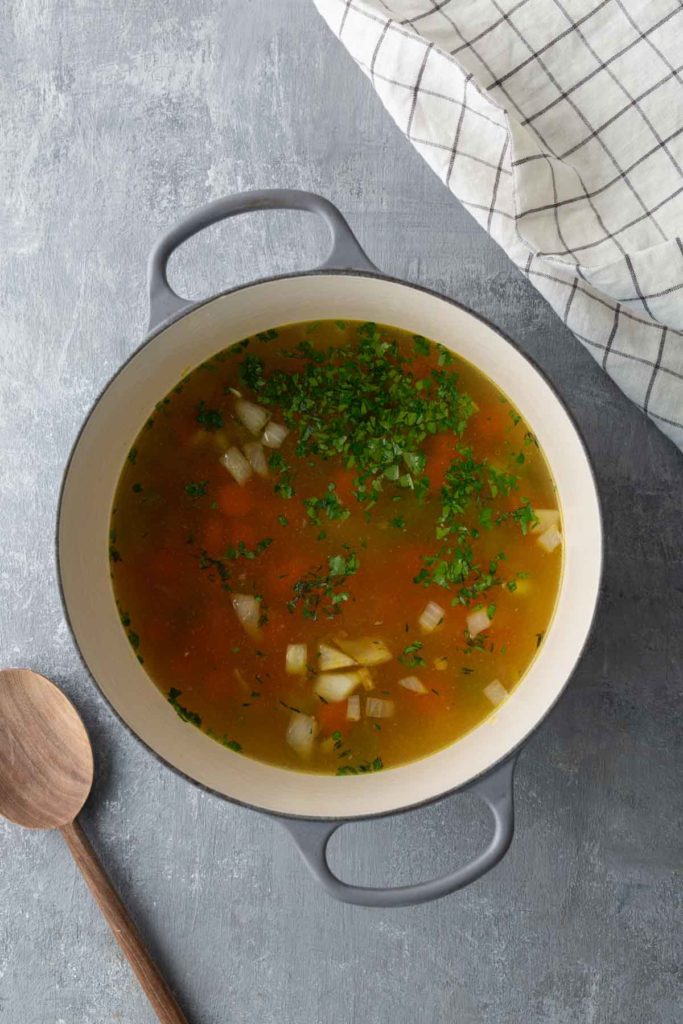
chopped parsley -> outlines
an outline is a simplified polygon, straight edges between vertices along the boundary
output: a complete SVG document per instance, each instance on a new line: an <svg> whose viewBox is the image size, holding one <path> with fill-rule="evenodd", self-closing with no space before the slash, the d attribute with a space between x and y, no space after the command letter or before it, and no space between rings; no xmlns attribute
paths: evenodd
<svg viewBox="0 0 683 1024"><path fill-rule="evenodd" d="M185 485L185 491L188 496L192 498L200 498L206 494L208 483L207 481L203 481L199 482L190 482Z"/></svg>
<svg viewBox="0 0 683 1024"><path fill-rule="evenodd" d="M168 695L168 700L180 718L184 721L194 725L199 728L202 723L201 717L196 713L179 704L178 699L181 695L181 691L175 688L170 688Z"/></svg>
<svg viewBox="0 0 683 1024"><path fill-rule="evenodd" d="M336 773L338 776L363 774L382 770L383 766L382 757L378 756L371 761L362 762L356 767L352 765L345 765L338 767ZM346 754L351 752L343 752Z"/></svg>
<svg viewBox="0 0 683 1024"><path fill-rule="evenodd" d="M239 541L236 547L231 545L227 549L224 557L231 560L235 560L241 557L249 560L253 560L270 546L273 542L272 538L266 537L257 542L254 549L250 550L243 541Z"/></svg>
<svg viewBox="0 0 683 1024"><path fill-rule="evenodd" d="M424 646L422 641L416 640L405 647L402 653L399 657L399 661L406 666L413 668L421 667L426 665L426 661L419 653Z"/></svg>
<svg viewBox="0 0 683 1024"><path fill-rule="evenodd" d="M232 589L230 582L231 575L230 570L223 560L211 557L206 550L202 550L199 559L199 568L204 571L208 570L208 579L213 582L218 579L226 591L231 591Z"/></svg>
<svg viewBox="0 0 683 1024"><path fill-rule="evenodd" d="M196 418L196 422L204 429L211 432L215 432L223 427L223 417L219 410L207 408L205 401L200 401Z"/></svg>
<svg viewBox="0 0 683 1024"><path fill-rule="evenodd" d="M425 472L426 455L421 446L431 435L448 430L460 436L475 408L471 398L459 390L457 374L444 368L432 369L428 377L420 380L411 373L409 359L400 353L397 343L386 338L373 322L358 327L358 341L344 346L315 349L309 340L302 340L290 354L306 364L293 374L279 368L266 377L263 360L248 354L239 367L242 381L258 393L259 402L279 407L286 424L297 432L296 455L302 459L312 456L339 461L355 473L353 485L357 500L372 506L387 482L423 497L430 486ZM286 498L290 481L276 486L276 491Z"/></svg>
<svg viewBox="0 0 683 1024"><path fill-rule="evenodd" d="M356 573L359 566L358 557L353 551L346 555L335 555L328 558L327 573L321 567L313 568L292 585L293 597L286 605L291 614L300 606L304 617L316 621L320 614L331 619L340 612L342 604L350 599L349 591L343 589L348 577Z"/></svg>
<svg viewBox="0 0 683 1024"><path fill-rule="evenodd" d="M321 521L320 516L324 513L329 520L347 519L350 513L348 509L344 506L335 493L336 489L334 482L330 482L327 487L327 491L322 498L310 498L304 499L304 504L308 518L316 525L320 525Z"/></svg>

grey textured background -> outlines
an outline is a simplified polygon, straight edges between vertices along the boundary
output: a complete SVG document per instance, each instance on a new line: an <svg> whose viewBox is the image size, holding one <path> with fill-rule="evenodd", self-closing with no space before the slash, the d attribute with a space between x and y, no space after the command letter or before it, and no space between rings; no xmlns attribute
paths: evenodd
<svg viewBox="0 0 683 1024"><path fill-rule="evenodd" d="M83 822L195 1024L290 1024L328 1022L463 1024L672 1024L680 1019L680 848L681 518L683 479L679 453L615 389L527 283L454 201L384 115L370 87L305 0L112 0L7 0L0 15L0 90L4 141L0 149L0 660L51 674L77 702L94 739L98 780ZM607 531L606 583L594 638L565 696L521 756L517 776L518 832L503 865L463 893L423 908L380 912L337 905L316 889L278 824L197 791L157 764L114 720L80 663L64 623L56 586L52 535L60 476L76 431L98 391L142 337L146 316L143 266L152 241L183 212L225 192L269 185L320 190L343 209L371 257L389 273L428 284L486 314L519 340L550 374L584 428L602 491ZM0 1020L9 1024L148 1024L152 1016L57 835L31 834L0 823ZM427 876L474 849L485 835L485 815L467 797L396 819L349 827L334 841L336 864L352 880L396 881ZM211 230L184 247L173 265L175 285L194 297L266 273L313 265L325 248L321 229L303 214L263 214Z"/></svg>

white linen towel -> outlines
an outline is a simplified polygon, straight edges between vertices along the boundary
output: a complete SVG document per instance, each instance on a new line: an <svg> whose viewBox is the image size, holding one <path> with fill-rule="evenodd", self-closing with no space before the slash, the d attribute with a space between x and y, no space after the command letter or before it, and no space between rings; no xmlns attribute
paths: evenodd
<svg viewBox="0 0 683 1024"><path fill-rule="evenodd" d="M683 447L683 10L680 0L314 0L318 10L369 78L389 113L444 183L503 248L621 388L679 447Z"/></svg>

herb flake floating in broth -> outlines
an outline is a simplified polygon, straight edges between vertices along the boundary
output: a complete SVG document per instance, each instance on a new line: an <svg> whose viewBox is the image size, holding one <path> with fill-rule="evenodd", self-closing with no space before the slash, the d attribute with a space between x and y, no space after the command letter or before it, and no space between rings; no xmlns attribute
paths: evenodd
<svg viewBox="0 0 683 1024"><path fill-rule="evenodd" d="M554 486L536 439L516 409L477 369L429 339L378 324L338 320L286 325L243 340L201 364L160 401L131 447L121 474L111 519L110 558L113 586L132 651L182 720L205 731L231 750L269 763L340 776L374 772L434 753L480 723L513 690L537 653L552 616L561 571L562 527Z"/></svg>

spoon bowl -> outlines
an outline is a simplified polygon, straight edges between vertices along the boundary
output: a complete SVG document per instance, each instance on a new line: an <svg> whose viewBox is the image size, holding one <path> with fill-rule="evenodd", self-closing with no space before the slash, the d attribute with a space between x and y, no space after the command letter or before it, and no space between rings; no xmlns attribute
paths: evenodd
<svg viewBox="0 0 683 1024"><path fill-rule="evenodd" d="M92 748L85 728L77 711L61 690L45 677L26 669L8 669L0 672L0 814L15 824L34 829L57 828L72 822L82 808L91 790L94 770Z"/></svg>

